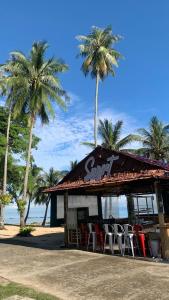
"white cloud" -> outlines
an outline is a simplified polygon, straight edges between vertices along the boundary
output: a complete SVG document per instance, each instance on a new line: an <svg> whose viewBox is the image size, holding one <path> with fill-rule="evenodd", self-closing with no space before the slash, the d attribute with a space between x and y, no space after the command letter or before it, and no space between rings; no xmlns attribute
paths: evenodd
<svg viewBox="0 0 169 300"><path fill-rule="evenodd" d="M48 125L43 126L38 122L35 128L35 134L41 138L38 148L38 150L33 152L34 157L37 164L47 170L52 166L56 169L69 169L70 161L76 159L79 161L88 153L91 151L90 148L83 145L80 143L87 141L93 141L93 117L87 113L83 115L68 117L63 114L59 117L53 121ZM125 135L134 131L138 126L133 118L126 114L122 112L123 113L114 112L109 110L105 110L100 113L99 117L102 119L106 118L111 119L114 124L118 120L124 120L124 127L123 134ZM75 100L79 101L78 96ZM137 147L133 144L132 146Z"/></svg>

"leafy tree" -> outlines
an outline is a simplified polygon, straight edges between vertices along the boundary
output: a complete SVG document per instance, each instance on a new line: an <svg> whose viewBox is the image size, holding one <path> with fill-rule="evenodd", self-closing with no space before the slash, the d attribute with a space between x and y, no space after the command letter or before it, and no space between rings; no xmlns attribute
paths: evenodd
<svg viewBox="0 0 169 300"><path fill-rule="evenodd" d="M22 160L25 156L29 140L29 130L27 127L27 121L26 117L15 118L15 120L11 114L10 131L9 130L8 148L8 152L7 167L8 173L6 174L8 179L7 184L7 191L11 193L15 200L15 192L17 195L20 189L21 182L23 182L24 172L24 167L17 165L17 161L13 158L13 154L19 155ZM0 126L0 165L3 166L4 164L6 149L6 129L8 125L8 108L0 106L0 121L1 119ZM37 149L37 145L40 139L34 135L33 136L32 148ZM3 167L0 170L0 190L3 186L4 172ZM3 205L0 205L1 207L0 216L1 222L1 226L3 229L4 224L3 209ZM33 162L33 157L31 159Z"/></svg>
<svg viewBox="0 0 169 300"><path fill-rule="evenodd" d="M9 143L8 141L9 147L9 153L13 155L13 154L17 154L21 156L22 159L24 159L26 154L29 140L29 130L27 127L27 118L23 116L18 118L13 118L13 114L11 117L11 122L9 136ZM5 107L0 106L0 121L1 119L0 126L0 156L3 155L4 157L5 153L6 135L7 123L8 113L8 109ZM33 137L32 148L37 149L37 146L40 140L37 136L33 135Z"/></svg>
<svg viewBox="0 0 169 300"><path fill-rule="evenodd" d="M65 109L65 103L63 96L66 98L66 92L63 90L57 77L57 73L66 71L69 68L63 62L53 58L47 59L45 57L48 46L46 42L35 42L32 46L29 56L27 58L22 52L16 51L11 53L11 60L4 65L4 69L8 75L7 80L8 85L12 87L17 87L18 99L14 108L14 115L21 115L23 111L28 116L29 126L29 142L27 154L27 160L24 181L23 200L26 201L27 195L28 179L30 164L32 144L32 138L33 128L38 117L42 123L49 123L49 115L54 116L54 108L52 105L52 100L61 107Z"/></svg>
<svg viewBox="0 0 169 300"><path fill-rule="evenodd" d="M152 159L161 160L169 160L169 124L165 125L155 116L153 116L150 121L148 129L142 128L141 127L138 131L139 135L139 139L142 144L142 148L141 148L136 152L138 153Z"/></svg>
<svg viewBox="0 0 169 300"><path fill-rule="evenodd" d="M96 79L95 103L94 126L94 140L95 148L97 145L97 131L98 123L97 119L98 111L98 93L99 81L104 79L110 74L115 77L114 66L118 66L117 60L122 56L118 51L113 48L114 44L120 40L120 35L113 35L112 31L111 26L106 27L108 28L103 29L96 27L92 27L91 31L88 35L84 36L84 35L77 36L77 39L82 43L79 45L80 55L84 60L81 69L85 76L90 73L92 77Z"/></svg>
<svg viewBox="0 0 169 300"><path fill-rule="evenodd" d="M44 218L42 224L42 226L45 226L46 222L47 215L49 203L50 203L50 195L45 193L43 193L43 191L45 188L53 186L57 184L65 175L65 171L57 171L50 167L49 172L46 172L40 176L38 182L39 188L37 191L35 198L35 204L40 204L38 205L45 204L45 206L46 206Z"/></svg>

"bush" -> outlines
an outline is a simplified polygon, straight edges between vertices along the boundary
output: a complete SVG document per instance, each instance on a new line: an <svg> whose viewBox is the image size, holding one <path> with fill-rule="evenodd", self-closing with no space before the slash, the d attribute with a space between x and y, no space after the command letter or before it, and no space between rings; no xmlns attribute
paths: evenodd
<svg viewBox="0 0 169 300"><path fill-rule="evenodd" d="M3 206L9 205L12 201L12 196L9 194L1 194L0 197L0 204L5 205Z"/></svg>
<svg viewBox="0 0 169 300"><path fill-rule="evenodd" d="M33 227L29 226L23 226L25 227L21 227L20 230L19 235L22 236L26 237L31 236L31 232L35 231L35 229Z"/></svg>
<svg viewBox="0 0 169 300"><path fill-rule="evenodd" d="M18 212L22 215L24 213L26 204L26 201L22 199L18 199L17 202Z"/></svg>

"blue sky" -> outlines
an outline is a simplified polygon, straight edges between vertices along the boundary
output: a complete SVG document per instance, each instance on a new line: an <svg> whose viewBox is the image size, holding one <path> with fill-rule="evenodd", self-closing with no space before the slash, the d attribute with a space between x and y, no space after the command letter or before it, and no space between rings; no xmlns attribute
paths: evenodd
<svg viewBox="0 0 169 300"><path fill-rule="evenodd" d="M72 100L71 104L66 114L57 109L56 119L48 126L36 125L35 131L41 138L38 151L34 153L37 164L47 169L52 165L57 169L68 168L70 160L81 159L89 150L79 144L83 141L92 140L93 110L95 82L90 77L85 78L80 70L81 60L76 58L78 42L74 39L76 35L88 33L92 25L103 27L112 24L113 33L123 35L123 40L117 45L117 49L124 55L125 59L120 62L115 78L109 77L100 85L99 96L99 114L101 118L108 117L114 122L118 119L124 119L124 134L143 126L147 126L149 120L152 115L156 115L165 122L169 122L168 108L169 90L169 1L151 0L120 0L116 1L112 0L100 1L96 0L76 1L34 0L24 1L19 0L11 1L7 0L1 2L0 35L0 56L2 64L9 56L9 52L16 49L21 50L26 53L30 50L32 41L46 39L50 46L48 54L63 58L70 68L69 72L61 76L62 85L70 93Z"/></svg>

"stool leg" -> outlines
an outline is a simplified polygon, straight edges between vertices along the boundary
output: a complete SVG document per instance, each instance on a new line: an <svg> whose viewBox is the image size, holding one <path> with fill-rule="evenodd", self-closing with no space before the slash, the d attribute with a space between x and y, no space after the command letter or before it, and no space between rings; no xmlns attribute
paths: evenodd
<svg viewBox="0 0 169 300"><path fill-rule="evenodd" d="M95 251L96 247L96 234L93 232L92 236L93 240L93 253Z"/></svg>
<svg viewBox="0 0 169 300"><path fill-rule="evenodd" d="M87 252L89 248L90 238L90 234L89 232L88 238L87 247Z"/></svg>
<svg viewBox="0 0 169 300"><path fill-rule="evenodd" d="M143 256L146 257L146 253L145 242L145 238L144 234L139 234L140 244L141 242L141 247L143 252Z"/></svg>
<svg viewBox="0 0 169 300"><path fill-rule="evenodd" d="M105 254L106 242L107 236L105 232L104 246L104 252Z"/></svg>
<svg viewBox="0 0 169 300"><path fill-rule="evenodd" d="M128 238L130 239L130 243L131 247L132 255L134 258L134 250L133 241L133 237L131 236Z"/></svg>
<svg viewBox="0 0 169 300"><path fill-rule="evenodd" d="M119 249L121 253L122 256L124 256L124 255L123 251L124 253L123 249L122 240L122 236L119 236L117 237L118 241Z"/></svg>
<svg viewBox="0 0 169 300"><path fill-rule="evenodd" d="M109 246L112 254L114 254L113 243L113 239L112 235L109 235Z"/></svg>

